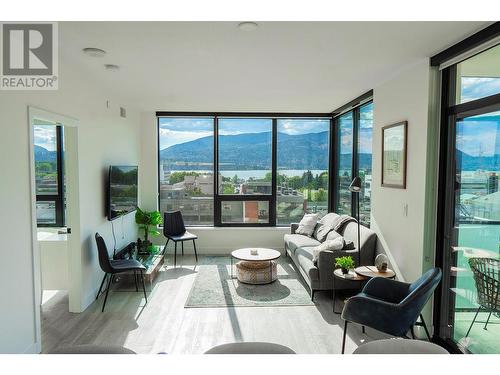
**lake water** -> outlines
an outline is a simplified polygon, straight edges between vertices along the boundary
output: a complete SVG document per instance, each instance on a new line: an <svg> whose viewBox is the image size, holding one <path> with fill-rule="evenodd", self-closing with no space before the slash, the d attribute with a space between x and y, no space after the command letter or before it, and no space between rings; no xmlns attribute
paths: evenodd
<svg viewBox="0 0 500 375"><path fill-rule="evenodd" d="M270 171L266 170L244 170L240 171L228 170L219 171L222 176L227 177L232 177L236 175L240 178L247 180L251 177L256 178L263 178ZM278 170L278 174L283 174L289 177L298 176L302 176L306 170ZM311 170L313 176L319 175L324 172L327 172L324 170ZM202 174L207 173L206 169L205 171L194 171ZM170 171L173 172L183 172L181 171Z"/></svg>

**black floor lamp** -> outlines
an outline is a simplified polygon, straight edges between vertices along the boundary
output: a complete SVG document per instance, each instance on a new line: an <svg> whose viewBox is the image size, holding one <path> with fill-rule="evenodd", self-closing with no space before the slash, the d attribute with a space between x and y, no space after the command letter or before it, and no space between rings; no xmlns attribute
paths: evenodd
<svg viewBox="0 0 500 375"><path fill-rule="evenodd" d="M359 220L360 213L359 206L360 208L359 199L359 194L361 190L361 186L362 182L360 177L356 176L352 181L348 189L351 192L356 194L357 207L356 214L356 218L358 226L358 262L357 267L361 266L361 255L360 234L360 218Z"/></svg>

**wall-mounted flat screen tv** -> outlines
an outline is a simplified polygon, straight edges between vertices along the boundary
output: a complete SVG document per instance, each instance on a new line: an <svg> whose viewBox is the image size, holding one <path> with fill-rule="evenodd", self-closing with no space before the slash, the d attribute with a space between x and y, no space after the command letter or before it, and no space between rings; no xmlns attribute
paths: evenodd
<svg viewBox="0 0 500 375"><path fill-rule="evenodd" d="M136 210L138 203L138 166L110 166L107 190L107 214L108 220L112 220Z"/></svg>

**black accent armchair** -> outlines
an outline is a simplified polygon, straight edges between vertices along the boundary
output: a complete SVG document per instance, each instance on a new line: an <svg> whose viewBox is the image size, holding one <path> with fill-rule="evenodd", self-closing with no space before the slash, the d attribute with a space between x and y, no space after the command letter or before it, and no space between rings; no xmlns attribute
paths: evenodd
<svg viewBox="0 0 500 375"><path fill-rule="evenodd" d="M180 211L175 211L171 212L164 212L164 220L163 233L167 240L166 244L162 253L166 252L169 241L172 240L174 243L174 267L176 266L177 248L177 242L181 242L182 254L184 256L184 241L193 241L194 252L195 256L196 262L198 262L198 260L195 240L199 237L187 231L185 227L182 215Z"/></svg>
<svg viewBox="0 0 500 375"><path fill-rule="evenodd" d="M105 273L98 292L96 296L96 301L99 297L102 289L107 277L109 276L104 300L102 308L102 312L104 311L110 288L113 277L113 275L121 273L133 271L134 272L134 276L136 291L138 291L138 281L137 283L138 274L140 274L145 299L147 304L147 297L145 288L143 271L146 270L145 266L136 260L130 259L110 260L108 250L104 239L96 232L95 239L97 244L100 268Z"/></svg>
<svg viewBox="0 0 500 375"><path fill-rule="evenodd" d="M429 339L430 335L421 314L422 310L441 280L442 274L440 268L433 268L422 275L419 279L412 283L408 283L377 277L372 279L367 282L361 293L347 300L341 315L344 320L344 329L342 347L342 353L344 353L348 322L357 323L397 337L406 337L407 332L411 330L414 337L413 329L414 325L422 325ZM421 322L416 323L420 316Z"/></svg>

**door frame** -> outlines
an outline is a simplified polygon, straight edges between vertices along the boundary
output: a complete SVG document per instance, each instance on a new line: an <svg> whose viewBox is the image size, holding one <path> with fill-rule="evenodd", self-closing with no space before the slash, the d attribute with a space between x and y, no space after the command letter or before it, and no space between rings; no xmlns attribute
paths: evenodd
<svg viewBox="0 0 500 375"><path fill-rule="evenodd" d="M79 193L78 132L79 121L73 118L31 106L28 106L28 124L29 142L31 209L31 233L32 249L33 293L35 324L35 351L40 353L42 348L41 337L41 308L42 296L40 250L37 238L36 197L34 138L34 131L33 122L34 118L61 124L64 128L66 179L66 200L67 208L66 225L71 228L71 233L68 237L67 243L68 253L68 278L69 312L81 312L81 258L79 249L81 248L80 227Z"/></svg>

